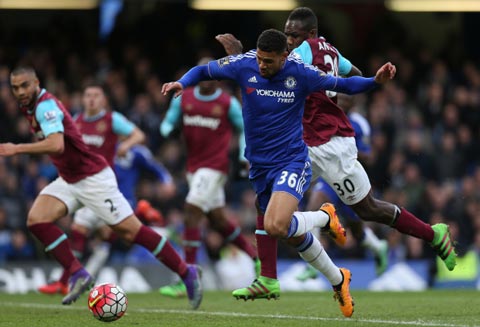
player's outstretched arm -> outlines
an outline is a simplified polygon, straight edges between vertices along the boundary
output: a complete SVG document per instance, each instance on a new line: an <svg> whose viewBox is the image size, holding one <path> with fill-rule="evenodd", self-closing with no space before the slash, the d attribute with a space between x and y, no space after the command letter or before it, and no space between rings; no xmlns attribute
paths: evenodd
<svg viewBox="0 0 480 327"><path fill-rule="evenodd" d="M64 140L63 133L57 132L59 133L53 133L49 135L44 139L38 142L32 143L19 143L21 144L6 143L0 144L0 156L12 156L18 154L59 154L63 153L64 149Z"/></svg>
<svg viewBox="0 0 480 327"><path fill-rule="evenodd" d="M174 97L177 97L182 94L184 88L191 86L196 85L200 82L206 80L210 80L212 79L209 74L208 69L208 65L200 65L192 68L179 79L178 81L166 83L162 86L162 94L167 95L171 90L175 91Z"/></svg>
<svg viewBox="0 0 480 327"><path fill-rule="evenodd" d="M16 154L16 144L10 143L3 143L1 144L0 145L0 156L11 156Z"/></svg>
<svg viewBox="0 0 480 327"><path fill-rule="evenodd" d="M215 37L216 40L220 42L223 46L225 50L228 55L232 55L241 54L243 51L243 46L240 40L239 41L236 37L229 33L224 33L226 34L220 34Z"/></svg>
<svg viewBox="0 0 480 327"><path fill-rule="evenodd" d="M389 62L388 62L382 66L377 72L375 76L375 82L381 84L383 84L394 78L394 77L396 73L396 66Z"/></svg>

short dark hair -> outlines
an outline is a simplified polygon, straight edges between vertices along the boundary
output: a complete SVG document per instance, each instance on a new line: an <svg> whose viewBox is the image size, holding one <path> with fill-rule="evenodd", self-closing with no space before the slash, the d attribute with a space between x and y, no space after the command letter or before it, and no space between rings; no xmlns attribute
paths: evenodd
<svg viewBox="0 0 480 327"><path fill-rule="evenodd" d="M282 53L287 50L287 39L286 35L282 32L278 30L274 29L268 29L263 31L258 38L257 43L257 48L262 51L271 52Z"/></svg>
<svg viewBox="0 0 480 327"><path fill-rule="evenodd" d="M84 88L82 89L86 90L88 88L98 88L102 90L105 94L105 85L103 83L96 81L88 81L88 82L84 84Z"/></svg>
<svg viewBox="0 0 480 327"><path fill-rule="evenodd" d="M33 67L29 66L17 66L11 71L11 75L16 75L25 74L30 74L36 77L37 76L35 71Z"/></svg>
<svg viewBox="0 0 480 327"><path fill-rule="evenodd" d="M298 7L292 11L288 17L288 20L293 21L301 21L303 30L308 31L312 30L313 29L317 30L318 28L318 20L316 15L313 11L313 10L307 7Z"/></svg>

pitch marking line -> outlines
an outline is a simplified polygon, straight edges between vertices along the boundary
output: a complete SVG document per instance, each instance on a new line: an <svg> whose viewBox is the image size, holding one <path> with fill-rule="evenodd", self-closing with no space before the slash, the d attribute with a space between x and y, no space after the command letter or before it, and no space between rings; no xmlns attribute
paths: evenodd
<svg viewBox="0 0 480 327"><path fill-rule="evenodd" d="M127 314L132 312L147 313L185 314L196 315L231 317L263 318L270 319L288 319L308 321L338 321L355 323L393 325L410 326L437 327L480 327L480 326L476 325L453 324L422 321L423 320L411 321L379 320L373 319L339 318L310 317L310 316L283 315L257 314L226 312L213 312L186 310L162 309L146 309L136 308L128 310ZM1 306L13 306L29 308L54 309L79 310L86 311L84 307L47 304L31 303L0 302Z"/></svg>

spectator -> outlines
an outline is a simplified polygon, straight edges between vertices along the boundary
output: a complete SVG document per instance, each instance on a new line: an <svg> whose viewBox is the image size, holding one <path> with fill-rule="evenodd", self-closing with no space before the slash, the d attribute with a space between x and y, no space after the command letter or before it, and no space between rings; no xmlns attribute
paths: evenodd
<svg viewBox="0 0 480 327"><path fill-rule="evenodd" d="M11 240L10 244L6 248L6 257L7 261L18 261L31 260L35 258L35 251L31 241L23 230L19 229L15 229L11 235Z"/></svg>

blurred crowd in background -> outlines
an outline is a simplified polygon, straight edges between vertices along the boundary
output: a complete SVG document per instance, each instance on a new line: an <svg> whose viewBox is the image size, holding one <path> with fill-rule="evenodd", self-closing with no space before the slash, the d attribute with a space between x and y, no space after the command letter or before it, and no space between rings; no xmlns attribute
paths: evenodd
<svg viewBox="0 0 480 327"><path fill-rule="evenodd" d="M403 206L428 223L446 222L450 225L460 255L473 248L480 252L480 77L479 62L470 60L468 54L452 50L451 38L445 39L444 51L435 52L423 47L407 47L394 38L387 45L384 37L380 50L370 46L368 52L359 54L339 50L368 76L372 76L384 61L391 61L397 66L398 74L394 81L381 89L355 97L355 109L365 115L372 125L372 155L368 162L363 162L377 197ZM188 12L181 11L178 15L146 16L134 23L127 24L121 17L108 40L99 41L95 28L89 28L75 20L60 15L34 33L24 29L2 30L0 50L0 142L32 142L28 122L22 118L9 88L9 73L13 66L24 64L32 65L36 70L42 86L59 98L73 114L81 111L82 88L88 81L104 82L110 101L110 108L123 113L147 134L147 144L157 159L169 169L177 184L177 195L167 199L146 175L137 188L138 197L147 199L163 213L166 226L175 231L181 231L183 201L187 191L185 176L185 153L180 132L165 140L159 133L159 126L169 105L170 98L161 94L162 83L175 79L204 55L223 57L221 46L215 43L214 36L222 32L238 32L238 25L231 29L225 20L216 30L202 25ZM18 156L10 158L0 157L0 262L47 258L25 229L26 213L40 189L56 177L56 171L47 156ZM252 240L255 227L255 196L245 175L244 167L237 162L237 144L232 144L231 174L227 187L228 215L239 222ZM380 237L388 239L391 260L434 258L433 252L420 240L404 236L385 226L371 225ZM328 247L332 258L361 258L369 255L350 236L346 248ZM238 35L248 45L254 45L258 34L265 26L283 29L283 25L266 22L253 27L254 21ZM297 254L283 245L278 255L283 258L296 258ZM217 255L215 236L207 233L212 256ZM235 85L224 83L224 87L236 94ZM60 223L68 231L70 216ZM187 23L179 28L179 16ZM414 40L416 35L405 35L404 39ZM378 37L379 30L370 37Z"/></svg>

